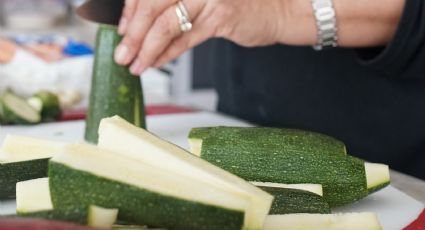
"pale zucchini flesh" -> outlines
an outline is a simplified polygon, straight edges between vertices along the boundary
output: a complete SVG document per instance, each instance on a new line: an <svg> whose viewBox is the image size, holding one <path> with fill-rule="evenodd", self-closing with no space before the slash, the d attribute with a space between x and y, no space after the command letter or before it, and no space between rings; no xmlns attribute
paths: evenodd
<svg viewBox="0 0 425 230"><path fill-rule="evenodd" d="M150 133L142 129L133 126L121 118L117 116L101 120L99 131L99 146L127 156L138 161L147 163L158 169L169 170L174 172L182 176L202 181L212 186L222 188L230 192L249 200L250 208L247 209L244 226L247 229L260 229L271 205L273 197L260 189L233 175L196 157L175 145L164 141ZM113 144L119 142L120 146Z"/></svg>
<svg viewBox="0 0 425 230"><path fill-rule="evenodd" d="M36 212L52 210L53 209L53 205L51 201L48 178L42 178L26 181L16 183L16 210L17 214L29 213Z"/></svg>
<svg viewBox="0 0 425 230"><path fill-rule="evenodd" d="M76 202L86 206L92 204L108 208L118 208L120 219L138 224L146 224L156 226L172 227L176 229L238 229L242 228L244 212L248 209L249 200L236 194L217 188L191 178L184 178L177 174L158 169L154 167L93 146L85 145L68 145L62 154L57 155L51 159L49 167L49 174L52 198L54 207L65 208L72 207ZM72 191L72 188L79 188L80 192Z"/></svg>
<svg viewBox="0 0 425 230"><path fill-rule="evenodd" d="M390 174L388 165L372 163L365 163L365 169L367 182L367 186L369 193L372 193L390 184Z"/></svg>
<svg viewBox="0 0 425 230"><path fill-rule="evenodd" d="M94 205L89 205L87 225L98 228L105 228L110 229L117 220L119 210L117 209L108 209L104 208Z"/></svg>
<svg viewBox="0 0 425 230"><path fill-rule="evenodd" d="M314 229L321 230L383 230L379 222L377 215L373 213L346 213L342 214L297 214L275 215L267 216L263 230L310 230Z"/></svg>
<svg viewBox="0 0 425 230"><path fill-rule="evenodd" d="M23 161L39 159L43 159L50 158L59 152L60 152L62 147L64 143L47 140L36 138L24 136L16 135L7 135L4 141L2 146L0 155L4 155L0 159L0 163L9 163Z"/></svg>

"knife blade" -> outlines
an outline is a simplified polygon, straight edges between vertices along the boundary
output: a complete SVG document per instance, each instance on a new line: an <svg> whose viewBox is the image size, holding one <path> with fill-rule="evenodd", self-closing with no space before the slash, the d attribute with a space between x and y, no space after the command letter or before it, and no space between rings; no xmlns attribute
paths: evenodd
<svg viewBox="0 0 425 230"><path fill-rule="evenodd" d="M114 25L118 25L121 17L124 6L124 0L88 0L79 7L77 8L76 13L80 16L90 21L96 22L98 23Z"/></svg>

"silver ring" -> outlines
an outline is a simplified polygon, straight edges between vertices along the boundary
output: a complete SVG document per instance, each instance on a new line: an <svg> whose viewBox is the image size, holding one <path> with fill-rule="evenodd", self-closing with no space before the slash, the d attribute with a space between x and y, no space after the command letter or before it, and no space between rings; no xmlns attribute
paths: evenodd
<svg viewBox="0 0 425 230"><path fill-rule="evenodd" d="M179 22L181 31L183 32L187 32L191 30L192 28L192 24L187 10L183 2L182 1L178 1L176 5L176 12Z"/></svg>

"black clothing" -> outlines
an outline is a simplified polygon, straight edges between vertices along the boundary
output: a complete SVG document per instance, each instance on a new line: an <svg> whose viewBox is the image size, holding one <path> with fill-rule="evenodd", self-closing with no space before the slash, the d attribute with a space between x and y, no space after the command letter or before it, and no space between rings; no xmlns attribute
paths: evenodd
<svg viewBox="0 0 425 230"><path fill-rule="evenodd" d="M387 47L364 49L359 50L338 48L316 52L310 47L292 47L280 45L258 48L244 48L222 40L215 41L214 56L215 83L219 96L219 111L265 126L288 127L316 131L336 137L345 142L349 153L373 162L387 163L394 169L425 179L425 0L407 0L404 13L395 36Z"/></svg>

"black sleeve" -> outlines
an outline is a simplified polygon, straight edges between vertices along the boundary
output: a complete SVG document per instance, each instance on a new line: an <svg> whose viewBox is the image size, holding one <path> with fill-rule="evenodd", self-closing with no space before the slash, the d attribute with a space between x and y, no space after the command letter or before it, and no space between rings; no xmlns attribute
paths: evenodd
<svg viewBox="0 0 425 230"><path fill-rule="evenodd" d="M367 49L359 51L360 62L364 65L372 69L379 71L389 77L398 78L421 78L425 80L425 0L406 0L404 11L394 38L390 42L386 47L382 48ZM374 56L371 58L367 57Z"/></svg>

